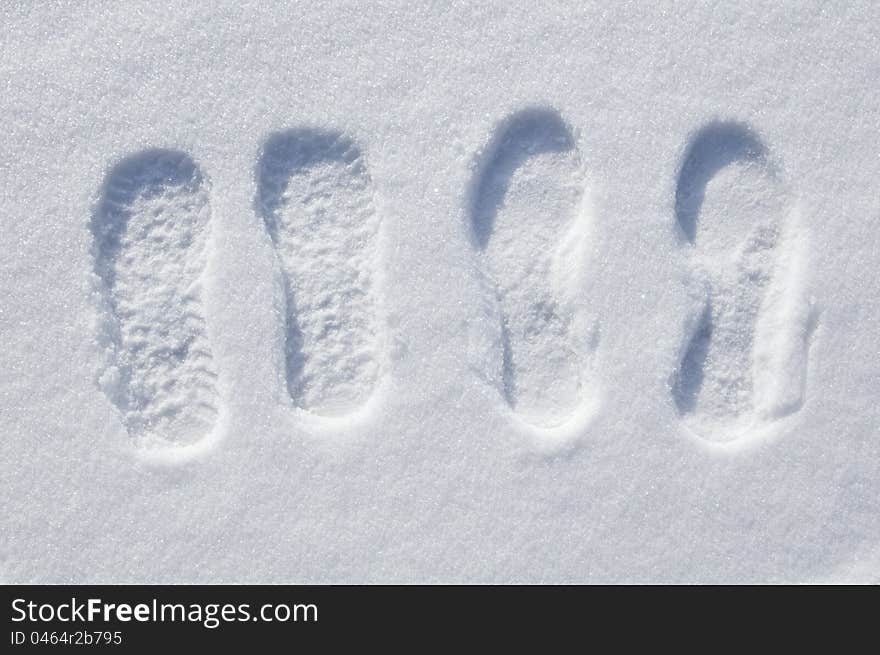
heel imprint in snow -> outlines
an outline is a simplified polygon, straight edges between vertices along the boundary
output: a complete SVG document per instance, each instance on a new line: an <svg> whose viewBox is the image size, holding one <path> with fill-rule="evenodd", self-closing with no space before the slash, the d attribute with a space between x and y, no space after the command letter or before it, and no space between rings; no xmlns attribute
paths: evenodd
<svg viewBox="0 0 880 655"><path fill-rule="evenodd" d="M184 153L166 150L146 150L115 165L106 178L90 224L93 240L94 267L100 302L100 336L105 356L98 383L119 410L130 435L142 446L195 444L213 429L218 411L215 368L203 310L202 279L206 261L210 213L207 184L196 164Z"/></svg>
<svg viewBox="0 0 880 655"><path fill-rule="evenodd" d="M319 415L342 416L364 405L375 389L380 371L379 360L380 344L377 310L377 270L379 218L373 206L372 185L361 152L351 140L337 133L306 129L296 129L275 134L266 141L259 161L257 210L265 222L281 268L285 302L285 376L288 393L295 405Z"/></svg>
<svg viewBox="0 0 880 655"><path fill-rule="evenodd" d="M756 434L775 420L798 410L803 403L808 344L813 322L812 311L804 295L804 237L797 224L797 211L763 142L751 129L738 123L714 122L698 132L688 146L679 174L675 199L675 216L689 252L695 299L695 309L681 363L672 383L673 399L686 428L709 442L732 442Z"/></svg>
<svg viewBox="0 0 880 655"><path fill-rule="evenodd" d="M583 262L583 245L589 222L583 211L584 182L579 154L571 130L554 110L539 108L522 110L501 123L484 155L470 194L471 237L479 257L492 314L498 317L500 367L496 381L503 398L520 419L536 427L553 428L566 422L584 401L586 388L585 367L590 348L590 336L576 301L577 273Z"/></svg>

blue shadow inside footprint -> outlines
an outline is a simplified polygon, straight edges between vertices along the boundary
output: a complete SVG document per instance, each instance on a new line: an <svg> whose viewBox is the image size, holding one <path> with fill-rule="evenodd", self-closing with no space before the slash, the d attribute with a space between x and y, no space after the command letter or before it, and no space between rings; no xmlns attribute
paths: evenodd
<svg viewBox="0 0 880 655"><path fill-rule="evenodd" d="M703 386L705 367L712 336L711 306L709 302L704 310L684 358L674 380L672 392L679 414L688 414L695 410L697 401Z"/></svg>
<svg viewBox="0 0 880 655"><path fill-rule="evenodd" d="M360 157L360 152L350 139L335 131L329 131L310 128L295 128L274 133L267 138L257 164L257 189L256 208L259 215L264 219L271 238L274 240L278 237L277 212L285 203L284 193L291 177L299 171L305 170L325 162L335 162L352 163Z"/></svg>
<svg viewBox="0 0 880 655"><path fill-rule="evenodd" d="M482 163L470 192L470 207L472 236L476 247L481 250L485 249L492 234L497 213L503 202L513 173L529 158L543 153L564 152L574 149L575 142L570 129L554 109L533 106L517 112L498 125L484 155Z"/></svg>
<svg viewBox="0 0 880 655"><path fill-rule="evenodd" d="M95 249L95 271L108 289L112 289L115 281L113 266L120 250L122 238L128 227L131 206L139 198L147 199L163 193L170 186L194 190L201 186L203 177L200 169L190 156L183 152L169 149L151 148L139 152L122 159L108 172L99 191L99 198L89 224Z"/></svg>
<svg viewBox="0 0 880 655"><path fill-rule="evenodd" d="M701 128L692 139L684 155L678 177L675 198L675 215L677 223L688 242L694 242L698 217L703 203L707 184L719 170L732 163L739 161L766 163L767 150L760 138L751 128L742 123L726 121L715 121Z"/></svg>

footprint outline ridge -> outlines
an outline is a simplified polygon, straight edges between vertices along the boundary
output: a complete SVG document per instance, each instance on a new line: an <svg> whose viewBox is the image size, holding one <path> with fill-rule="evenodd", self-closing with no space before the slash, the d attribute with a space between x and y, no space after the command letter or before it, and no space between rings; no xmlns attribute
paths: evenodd
<svg viewBox="0 0 880 655"><path fill-rule="evenodd" d="M677 230L685 245L693 284L691 291L699 307L686 330L684 351L670 385L676 410L685 427L705 442L719 444L748 443L767 431L776 420L798 411L804 400L807 353L813 321L804 292L806 236L800 227L798 210L763 139L748 124L732 121L713 121L698 130L688 143L678 172L674 211Z"/></svg>
<svg viewBox="0 0 880 655"><path fill-rule="evenodd" d="M284 302L284 385L293 405L313 415L328 418L349 418L364 408L379 386L383 370L383 338L380 329L380 215L376 212L373 186L362 151L354 140L340 131L300 127L274 132L264 142L257 161L255 207L269 235L280 268Z"/></svg>
<svg viewBox="0 0 880 655"><path fill-rule="evenodd" d="M98 385L116 407L130 436L139 448L172 447L176 449L201 443L214 431L220 408L217 385L217 371L206 321L203 286L209 251L211 212L209 197L210 184L197 163L184 151L150 147L122 158L105 174L89 222L95 295L98 303L98 336L103 358L98 373Z"/></svg>
<svg viewBox="0 0 880 655"><path fill-rule="evenodd" d="M576 296L591 221L584 209L585 189L582 163L574 132L555 109L532 105L501 119L478 157L467 193L468 231L477 259L487 316L498 327L494 350L498 368L488 377L516 418L534 429L552 431L578 420L595 398L589 367L594 335Z"/></svg>

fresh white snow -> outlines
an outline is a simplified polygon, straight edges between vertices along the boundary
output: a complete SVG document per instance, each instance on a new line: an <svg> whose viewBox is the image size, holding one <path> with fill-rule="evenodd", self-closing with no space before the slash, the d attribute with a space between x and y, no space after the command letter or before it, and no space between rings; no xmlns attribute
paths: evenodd
<svg viewBox="0 0 880 655"><path fill-rule="evenodd" d="M880 8L871 3L361 3L238 2L4 3L0 10L0 337L0 582L879 582L880 562Z"/></svg>

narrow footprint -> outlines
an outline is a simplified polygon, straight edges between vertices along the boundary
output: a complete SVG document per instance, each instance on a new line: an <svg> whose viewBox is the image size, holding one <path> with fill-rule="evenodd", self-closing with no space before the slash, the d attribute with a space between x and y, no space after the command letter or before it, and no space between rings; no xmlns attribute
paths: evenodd
<svg viewBox="0 0 880 655"><path fill-rule="evenodd" d="M101 308L99 333L106 355L98 382L117 407L130 434L141 445L192 445L212 431L218 412L215 365L205 323L201 281L206 262L210 212L207 183L196 164L184 153L159 149L140 152L115 165L106 178L90 226L93 237L94 262Z"/></svg>
<svg viewBox="0 0 880 655"><path fill-rule="evenodd" d="M573 136L561 117L553 110L538 108L518 112L499 125L473 188L471 215L473 239L498 308L502 347L501 393L514 412L528 423L541 427L555 427L565 422L584 400L586 337L581 338L580 318L572 298L581 251L572 244L582 245L585 230L582 208L584 184L580 159Z"/></svg>
<svg viewBox="0 0 880 655"><path fill-rule="evenodd" d="M762 140L745 125L717 121L700 130L689 145L678 178L675 202L676 220L689 246L693 275L701 291L701 310L673 384L673 395L679 413L691 431L711 442L729 442L756 433L764 424L797 410L802 405L810 321L803 299L800 270L801 247L794 207Z"/></svg>
<svg viewBox="0 0 880 655"><path fill-rule="evenodd" d="M381 342L378 323L377 278L379 219L373 205L371 181L360 151L351 140L337 133L306 129L296 129L273 135L265 144L259 163L257 208L265 222L281 266L286 302L285 358L287 390L295 405L323 416L341 416L360 408L372 394L379 379Z"/></svg>

